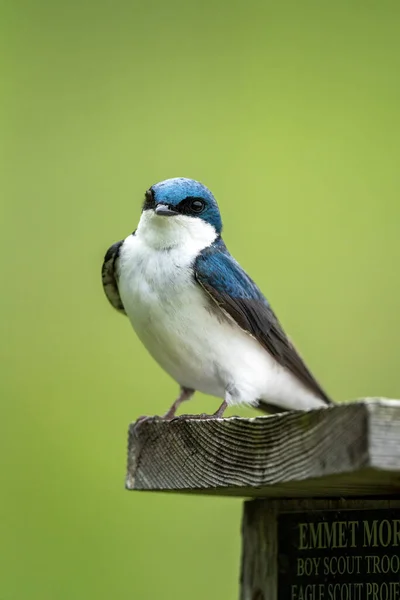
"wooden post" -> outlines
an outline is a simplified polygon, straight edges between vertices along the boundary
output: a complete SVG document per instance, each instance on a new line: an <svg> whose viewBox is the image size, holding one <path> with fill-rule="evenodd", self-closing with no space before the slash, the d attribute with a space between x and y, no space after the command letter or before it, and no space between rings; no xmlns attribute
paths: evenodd
<svg viewBox="0 0 400 600"><path fill-rule="evenodd" d="M169 422L156 418L130 425L126 487L131 490L152 490L237 496L253 498L244 505L241 586L240 600L400 600L400 400L367 399L363 401L339 405L328 409L285 413L267 417L208 420L180 419Z"/></svg>

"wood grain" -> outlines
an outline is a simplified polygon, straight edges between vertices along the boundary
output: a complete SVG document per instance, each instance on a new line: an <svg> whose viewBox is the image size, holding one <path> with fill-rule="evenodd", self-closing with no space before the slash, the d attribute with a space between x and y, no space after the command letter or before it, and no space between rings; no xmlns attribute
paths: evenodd
<svg viewBox="0 0 400 600"><path fill-rule="evenodd" d="M277 566L278 545L277 524L278 509L275 504L256 501L244 503L244 509L242 525L242 553L240 583L240 600L276 600L277 594L278 571Z"/></svg>
<svg viewBox="0 0 400 600"><path fill-rule="evenodd" d="M180 418L169 422L154 418L131 425L129 429L128 460L126 487L131 490L175 491L256 497L346 496L390 494L400 493L400 400L367 399L362 401L338 405L330 408L301 412L288 412L266 417L205 420Z"/></svg>

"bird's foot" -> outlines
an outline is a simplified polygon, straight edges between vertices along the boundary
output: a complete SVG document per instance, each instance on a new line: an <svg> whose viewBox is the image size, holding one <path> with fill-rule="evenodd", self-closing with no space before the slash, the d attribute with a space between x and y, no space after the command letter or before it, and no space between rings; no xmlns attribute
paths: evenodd
<svg viewBox="0 0 400 600"><path fill-rule="evenodd" d="M135 423L135 427L136 426L150 420L172 420L175 416L176 411L181 403L191 398L195 391L191 388L181 387L180 394L173 404L169 410L162 416L154 415L156 416L142 416L137 419Z"/></svg>
<svg viewBox="0 0 400 600"><path fill-rule="evenodd" d="M216 418L212 415L211 415L204 413L200 413L202 414L185 414L177 416L171 419L171 421L188 420L200 420L198 419L204 420L214 418Z"/></svg>
<svg viewBox="0 0 400 600"><path fill-rule="evenodd" d="M181 387L180 394L179 396L172 405L170 409L165 414L162 418L165 420L170 420L174 419L176 411L181 403L191 398L195 390L191 389L192 388Z"/></svg>
<svg viewBox="0 0 400 600"><path fill-rule="evenodd" d="M136 419L135 423L135 427L144 423L145 422L154 420L162 418L162 417L155 415L153 416L141 416Z"/></svg>
<svg viewBox="0 0 400 600"><path fill-rule="evenodd" d="M209 414L203 413L195 415L187 414L181 415L172 419L173 421L178 420L194 420L192 419L201 420L210 420L220 418L222 418L225 411L228 405L226 401L224 401L215 413Z"/></svg>

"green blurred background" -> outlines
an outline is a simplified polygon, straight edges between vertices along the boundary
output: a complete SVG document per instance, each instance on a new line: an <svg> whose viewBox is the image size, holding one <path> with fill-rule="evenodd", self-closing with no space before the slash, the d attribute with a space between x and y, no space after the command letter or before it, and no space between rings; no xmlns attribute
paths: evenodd
<svg viewBox="0 0 400 600"><path fill-rule="evenodd" d="M237 598L240 551L241 500L139 494L124 491L127 427L138 415L164 412L177 393L177 387L146 354L125 319L110 308L101 289L100 268L105 249L135 229L145 189L161 179L180 175L199 179L214 191L223 212L227 246L260 285L312 369L329 393L339 400L369 395L400 397L399 354L399 300L400 4L383 0L276 2L214 2L72 0L3 3L1 22L2 67L1 322L1 598L5 600L212 599ZM198 395L191 405L191 412L214 411L219 401Z"/></svg>

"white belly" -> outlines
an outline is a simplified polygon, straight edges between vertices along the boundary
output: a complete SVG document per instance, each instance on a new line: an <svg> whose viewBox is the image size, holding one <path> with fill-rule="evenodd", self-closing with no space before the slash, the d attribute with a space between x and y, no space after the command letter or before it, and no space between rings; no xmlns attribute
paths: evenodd
<svg viewBox="0 0 400 600"><path fill-rule="evenodd" d="M122 301L129 318L139 338L153 357L180 385L218 396L225 397L225 385L218 368L217 354L220 349L215 347L217 331L221 326L209 310L209 300L193 278L190 266L192 259L183 262L177 250L161 251L147 248L135 236L126 240L121 251L119 289Z"/></svg>
<svg viewBox="0 0 400 600"><path fill-rule="evenodd" d="M160 250L151 248L136 236L129 236L121 247L119 274L119 292L127 314L139 338L153 357L180 385L226 399L230 404L243 403L256 404L260 398L286 408L308 408L322 403L284 368L280 366L258 342L218 311L201 287L195 282L191 267L195 258L188 253L184 256L178 249Z"/></svg>

